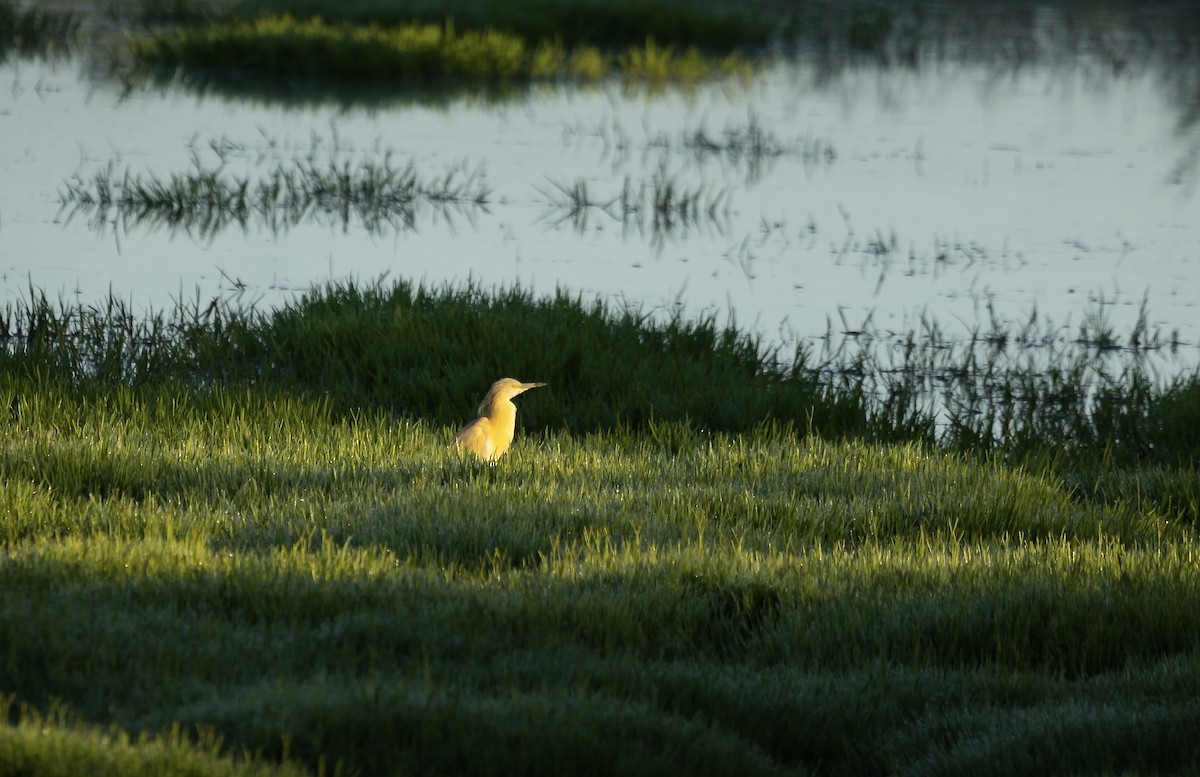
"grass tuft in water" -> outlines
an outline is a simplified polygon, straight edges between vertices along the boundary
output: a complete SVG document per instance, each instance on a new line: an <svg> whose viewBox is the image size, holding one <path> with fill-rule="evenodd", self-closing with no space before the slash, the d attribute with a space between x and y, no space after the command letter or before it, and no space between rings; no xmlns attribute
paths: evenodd
<svg viewBox="0 0 1200 777"><path fill-rule="evenodd" d="M398 166L388 153L380 160L351 161L335 157L325 161L306 160L279 166L259 178L227 172L223 163L209 167L197 161L193 170L164 177L138 175L110 164L86 178L78 174L66 182L59 196L61 213L68 219L83 216L101 233L116 224L123 232L163 227L210 240L229 227L247 228L250 224L277 234L313 218L345 229L357 223L369 233L412 230L422 209L430 209L447 218L455 212L470 217L477 211L486 210L491 193L481 170L471 170L462 164L450 167L439 177L422 177L413 161Z"/></svg>
<svg viewBox="0 0 1200 777"><path fill-rule="evenodd" d="M661 249L667 241L703 229L723 234L729 220L731 205L727 190L722 188L714 191L704 183L693 186L683 183L663 165L659 168L649 181L635 182L628 178L624 180L620 192L607 198L595 199L587 180L578 178L573 184L552 183L550 189L539 191L548 204L544 219L556 224L567 222L579 233L590 229L592 212L600 212L619 223L626 234L635 233L647 236L652 246Z"/></svg>

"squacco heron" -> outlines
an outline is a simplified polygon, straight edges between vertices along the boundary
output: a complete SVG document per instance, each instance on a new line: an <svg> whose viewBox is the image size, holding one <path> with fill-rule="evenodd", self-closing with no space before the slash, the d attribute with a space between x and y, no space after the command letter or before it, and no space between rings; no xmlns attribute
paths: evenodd
<svg viewBox="0 0 1200 777"><path fill-rule="evenodd" d="M503 378L493 383L478 409L479 417L465 426L454 436L454 446L461 450L469 450L482 460L494 461L506 452L510 446L515 432L516 407L511 399L527 390L547 385L539 382L523 383L511 378Z"/></svg>

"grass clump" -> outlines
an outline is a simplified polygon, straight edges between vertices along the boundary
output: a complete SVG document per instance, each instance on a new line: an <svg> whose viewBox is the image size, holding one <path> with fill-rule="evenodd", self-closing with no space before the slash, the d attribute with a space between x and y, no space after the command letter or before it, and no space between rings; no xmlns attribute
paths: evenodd
<svg viewBox="0 0 1200 777"><path fill-rule="evenodd" d="M472 213L486 208L491 193L480 170L471 170L462 165L451 166L440 176L421 176L413 160L401 167L387 154L380 160L364 159L353 162L336 154L323 162L312 159L278 166L259 179L226 171L224 161L210 168L197 161L194 170L163 177L136 175L127 170L119 174L112 163L87 178L78 175L67 181L59 196L61 210L68 219L83 216L100 232L117 223L124 230L165 228L209 239L230 227L246 228L252 224L278 234L312 218L345 229L357 223L369 233L412 230L424 209L448 217L453 212Z"/></svg>
<svg viewBox="0 0 1200 777"><path fill-rule="evenodd" d="M132 40L135 58L148 64L178 67L252 71L272 75L331 76L345 78L425 79L437 76L505 79L517 75L525 58L524 41L493 31L455 33L454 28L437 25L408 25L390 28L327 23L317 16L304 21L285 15L216 23L195 30L186 28Z"/></svg>
<svg viewBox="0 0 1200 777"><path fill-rule="evenodd" d="M272 389L326 397L339 415L370 408L450 425L478 403L478 392L502 374L543 375L564 393L528 409L523 416L540 428L565 428L579 433L624 425L638 430L650 423L694 422L712 430L752 429L768 418L807 424L833 435L861 428L867 410L852 397L837 398L800 372L776 374L754 339L718 326L712 318L690 323L678 312L656 318L636 309L611 310L601 302L587 304L565 293L538 300L521 288L487 292L478 287L432 289L399 282L362 287L347 283L319 289L272 313L220 305L186 304L171 312L142 317L116 299L96 308L56 304L38 293L0 318L0 366L25 375L51 370L59 381L91 391L182 382L182 386L232 385L247 381Z"/></svg>
<svg viewBox="0 0 1200 777"><path fill-rule="evenodd" d="M0 698L0 767L4 774L46 775L93 775L97 777L125 777L130 774L160 777L261 777L299 775L306 773L296 766L271 764L259 759L244 757L236 759L222 753L222 744L211 728L204 728L194 738L187 736L177 725L158 737L145 734L135 737L117 728L88 725L77 720L60 704L51 705L48 714L26 707L14 712L12 697Z"/></svg>
<svg viewBox="0 0 1200 777"><path fill-rule="evenodd" d="M381 2L370 0L330 3L324 0L240 0L233 12L246 17L290 13L298 17L320 16L331 21L395 26L410 23L441 24L449 19L459 29L501 29L534 46L539 42L558 39L570 48L588 46L603 49L621 49L639 46L648 36L667 46L686 48L695 46L705 50L726 53L741 49L762 47L770 41L772 30L768 20L748 9L721 2L682 2L678 0L621 0L561 2L557 0L522 0L502 4L481 3L474 0Z"/></svg>
<svg viewBox="0 0 1200 777"><path fill-rule="evenodd" d="M612 71L612 59L585 43L572 52L563 47L561 35L530 44L522 37L493 28L458 30L452 23L436 24L413 23L387 27L374 23L327 22L317 16L304 20L286 15L222 21L195 28L186 27L132 39L133 58L145 66L226 71L244 71L264 74L353 79L383 79L414 83L434 79L465 79L501 82L517 79L570 77L596 79ZM691 81L747 70L743 60L733 54L714 59L700 54L695 47L680 55L647 39L642 45L630 47L615 60L628 80Z"/></svg>

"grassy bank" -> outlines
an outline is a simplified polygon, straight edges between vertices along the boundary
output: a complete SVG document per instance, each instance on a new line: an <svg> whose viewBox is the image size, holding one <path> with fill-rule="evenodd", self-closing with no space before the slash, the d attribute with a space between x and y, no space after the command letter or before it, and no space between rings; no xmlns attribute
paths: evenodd
<svg viewBox="0 0 1200 777"><path fill-rule="evenodd" d="M758 337L718 325L711 315L688 321L681 314L588 303L566 293L537 298L523 289L437 288L381 281L318 288L282 309L268 312L219 303L189 304L151 314L137 313L115 298L98 305L65 305L34 291L0 315L1 366L11 373L48 376L86 391L181 385L185 388L253 384L263 389L322 398L339 416L368 409L450 425L478 400L478 391L502 373L549 381L560 389L528 410L527 421L534 430L596 431L624 426L639 432L653 422L680 423L695 430L743 432L774 424L827 438L936 444L961 453L1008 455L1014 463L1055 452L1060 458L1098 465L1186 464L1200 459L1200 443L1190 432L1200 421L1200 391L1194 371L1159 379L1158 372L1184 344L1141 321L1128 332L1118 332L1098 313L1085 314L1076 330L1063 331L1043 316L1016 323L994 317L988 326L955 340L929 320L921 331L883 341L867 328L837 340L832 330L820 349L801 342L792 353L766 349Z"/></svg>
<svg viewBox="0 0 1200 777"><path fill-rule="evenodd" d="M747 337L711 326L589 307L569 298L535 299L519 291L431 290L402 285L327 288L272 314L190 305L160 316L134 315L115 302L86 309L33 298L3 316L0 388L0 689L10 724L0 729L0 763L25 764L17 773L51 774L60 762L98 764L115 772L222 774L297 772L528 774L563 773L843 774L1180 773L1200 767L1200 623L1195 458L1116 466L1120 451L1034 463L936 447L923 429L898 426L864 393L803 366L777 372ZM491 379L509 373L551 385L523 397L515 449L494 468L457 457L445 445ZM1091 471L1088 488L1069 480Z"/></svg>

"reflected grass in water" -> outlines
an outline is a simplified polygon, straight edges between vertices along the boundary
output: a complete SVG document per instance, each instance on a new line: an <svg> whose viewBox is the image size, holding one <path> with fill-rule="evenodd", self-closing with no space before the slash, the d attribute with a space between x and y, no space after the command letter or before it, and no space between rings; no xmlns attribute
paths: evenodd
<svg viewBox="0 0 1200 777"><path fill-rule="evenodd" d="M481 169L469 169L465 163L450 167L439 177L422 177L413 160L398 166L388 153L380 161L362 160L355 163L335 157L323 162L304 160L276 167L263 176L238 175L225 171L220 164L208 168L197 161L194 170L162 177L119 171L113 162L88 177L77 175L66 182L59 195L61 218L85 217L98 233L114 225L124 232L162 228L209 240L230 227L246 229L252 226L278 234L310 219L347 229L356 223L371 234L412 230L422 209L427 208L447 217L457 213L469 219L477 212L486 212L491 193Z"/></svg>
<svg viewBox="0 0 1200 777"><path fill-rule="evenodd" d="M0 0L0 62L4 61L11 52L24 56L39 55L50 55L69 52L76 40L81 19L76 13L47 11L34 7L23 7L8 0Z"/></svg>
<svg viewBox="0 0 1200 777"><path fill-rule="evenodd" d="M757 182L780 159L800 160L807 168L831 165L838 157L831 140L809 136L799 136L788 139L781 138L764 125L752 110L744 123L729 122L719 132L702 124L684 129L675 134L645 128L644 137L640 142L615 118L589 124L581 121L563 126L563 142L565 147L579 146L586 141L593 141L599 145L603 157L615 170L630 159L633 154L658 155L660 167L668 157L685 156L698 163L715 160L737 171L751 184Z"/></svg>
<svg viewBox="0 0 1200 777"><path fill-rule="evenodd" d="M635 182L626 176L619 192L605 198L594 197L588 180L581 178L570 184L552 183L550 189L538 190L548 205L542 218L554 224L569 223L578 232L584 232L592 226L591 215L599 212L620 224L626 235L636 234L648 237L652 246L662 248L668 240L684 237L698 230L714 230L718 234L724 234L730 220L732 204L727 189L714 189L703 183L692 186L683 183L663 166L658 169L649 181Z"/></svg>

